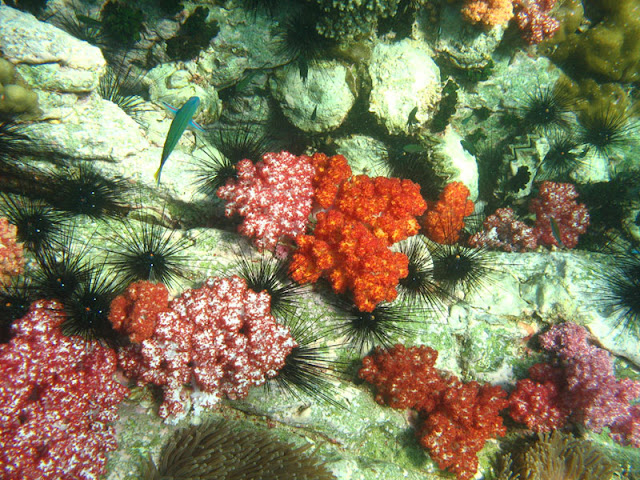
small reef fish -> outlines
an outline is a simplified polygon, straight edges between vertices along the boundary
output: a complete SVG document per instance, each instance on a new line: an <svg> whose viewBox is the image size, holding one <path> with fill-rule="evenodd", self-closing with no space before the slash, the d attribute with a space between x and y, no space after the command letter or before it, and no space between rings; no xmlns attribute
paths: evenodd
<svg viewBox="0 0 640 480"><path fill-rule="evenodd" d="M551 231L554 238L558 244L561 248L564 248L564 244L563 244L558 223L554 217L549 217L550 221Z"/></svg>
<svg viewBox="0 0 640 480"><path fill-rule="evenodd" d="M416 105L411 111L409 114L407 122L407 127L412 127L417 124L419 123L416 117L418 111L418 107Z"/></svg>
<svg viewBox="0 0 640 480"><path fill-rule="evenodd" d="M162 169L168 158L174 149L185 130L189 126L204 132L203 127L193 121L193 117L200 103L199 97L195 96L189 98L181 108L177 109L163 102L166 107L176 115L171 123L164 145L160 165L154 177L159 185L160 183Z"/></svg>

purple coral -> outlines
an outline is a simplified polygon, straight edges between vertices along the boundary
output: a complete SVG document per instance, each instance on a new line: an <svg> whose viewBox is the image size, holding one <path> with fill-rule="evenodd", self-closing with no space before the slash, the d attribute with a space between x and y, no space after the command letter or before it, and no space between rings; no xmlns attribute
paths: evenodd
<svg viewBox="0 0 640 480"><path fill-rule="evenodd" d="M514 0L517 9L515 18L524 40L531 45L540 43L545 39L553 36L560 26L560 22L556 19L550 16L549 13L556 3L556 0Z"/></svg>
<svg viewBox="0 0 640 480"><path fill-rule="evenodd" d="M498 208L495 213L486 218L483 224L484 230L473 235L469 240L470 247L482 247L496 249L500 249L507 252L522 252L533 250L537 247L537 236L535 230L516 218L514 212L511 208Z"/></svg>
<svg viewBox="0 0 640 480"><path fill-rule="evenodd" d="M564 367L564 381L559 387L564 391L563 396L572 410L572 418L598 433L605 427L609 427L612 438L618 443L640 448L640 407L631 403L640 397L640 381L628 379L617 379L614 374L612 356L606 351L589 343L589 333L585 328L570 322L553 326L548 332L540 336L540 343L543 348L558 355Z"/></svg>

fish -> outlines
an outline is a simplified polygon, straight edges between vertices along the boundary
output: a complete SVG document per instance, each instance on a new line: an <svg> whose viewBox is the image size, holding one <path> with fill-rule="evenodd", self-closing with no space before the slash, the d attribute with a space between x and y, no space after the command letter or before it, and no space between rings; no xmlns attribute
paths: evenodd
<svg viewBox="0 0 640 480"><path fill-rule="evenodd" d="M416 117L416 115L418 111L418 107L416 105L411 111L409 114L406 126L410 127L414 126L414 125L419 123Z"/></svg>
<svg viewBox="0 0 640 480"><path fill-rule="evenodd" d="M160 165L154 176L159 186L160 182L162 169L168 158L174 149L185 130L187 126L191 126L199 130L204 132L204 130L200 125L193 121L193 117L200 103L200 99L196 96L191 96L179 110L165 104L169 110L176 114L171 124L164 144Z"/></svg>
<svg viewBox="0 0 640 480"><path fill-rule="evenodd" d="M310 119L312 120L310 121L315 121L317 117L317 111L318 105L316 104L313 111Z"/></svg>
<svg viewBox="0 0 640 480"><path fill-rule="evenodd" d="M551 231L554 238L558 244L559 247L564 247L561 237L559 225L554 217L551 216L549 217L550 221Z"/></svg>

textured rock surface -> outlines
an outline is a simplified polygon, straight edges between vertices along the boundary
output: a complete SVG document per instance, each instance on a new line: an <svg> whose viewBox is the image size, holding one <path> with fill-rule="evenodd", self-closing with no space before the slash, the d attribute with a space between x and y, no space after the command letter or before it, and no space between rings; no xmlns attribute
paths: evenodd
<svg viewBox="0 0 640 480"><path fill-rule="evenodd" d="M301 76L298 64L295 62L276 71L270 82L272 94L279 102L285 116L297 127L306 132L325 132L335 129L341 125L354 103L356 97L349 87L348 76L352 74L347 68L338 62L319 61L309 64L308 78L304 82Z"/></svg>
<svg viewBox="0 0 640 480"><path fill-rule="evenodd" d="M106 64L101 51L96 47L75 38L54 26L38 20L32 15L0 4L0 23L3 27L0 31L0 50L5 58L15 64L19 64L19 71L23 78L34 87L45 90L80 93L93 91L97 86Z"/></svg>
<svg viewBox="0 0 640 480"><path fill-rule="evenodd" d="M441 95L440 75L439 68L432 59L428 45L407 39L392 44L379 43L375 47L368 67L372 85L369 109L392 134L407 132L410 126L409 117L416 107L415 118L419 124L431 119Z"/></svg>

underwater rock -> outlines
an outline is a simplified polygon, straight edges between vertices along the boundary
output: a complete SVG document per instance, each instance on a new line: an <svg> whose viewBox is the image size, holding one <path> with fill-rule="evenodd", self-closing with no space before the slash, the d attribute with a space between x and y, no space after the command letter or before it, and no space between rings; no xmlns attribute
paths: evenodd
<svg viewBox="0 0 640 480"><path fill-rule="evenodd" d="M440 37L436 48L446 56L456 67L466 69L476 69L485 67L491 59L491 55L498 46L503 36L505 26L499 25L487 30L478 27L464 21L458 7L447 5L441 10L440 29Z"/></svg>
<svg viewBox="0 0 640 480"><path fill-rule="evenodd" d="M270 87L274 97L278 100L285 116L297 127L306 132L327 132L339 127L345 119L355 101L355 93L350 88L348 80L352 74L347 67L335 61L318 61L309 64L308 77L304 82L301 76L299 66L295 62L276 71L270 82Z"/></svg>
<svg viewBox="0 0 640 480"><path fill-rule="evenodd" d="M0 32L0 43L5 58L18 65L17 69L27 83L34 87L45 90L79 93L90 92L96 89L100 78L104 72L106 64L100 49L75 38L62 30L50 24L39 21L32 15L0 4L0 24L4 25Z"/></svg>
<svg viewBox="0 0 640 480"><path fill-rule="evenodd" d="M432 58L432 53L426 44L408 39L392 44L380 43L374 48L368 69L372 84L369 108L391 134L406 133L411 125L409 119L413 110L417 107L415 118L419 125L431 119L435 113L441 95L440 70Z"/></svg>
<svg viewBox="0 0 640 480"><path fill-rule="evenodd" d="M453 128L447 127L442 138L440 143L435 147L436 155L434 155L434 169L439 176L446 177L448 182L458 181L463 183L470 190L470 200L475 201L478 196L478 169L475 157L463 148L461 141L462 137Z"/></svg>
<svg viewBox="0 0 640 480"><path fill-rule="evenodd" d="M374 138L363 135L354 134L347 137L336 138L335 143L337 146L336 153L344 156L349 159L349 164L354 174L357 175L364 174L372 177L381 176L389 176L389 170L385 163L386 147L384 143Z"/></svg>
<svg viewBox="0 0 640 480"><path fill-rule="evenodd" d="M149 84L149 92L151 100L159 103L164 102L176 108L180 108L190 97L195 96L200 97L200 106L195 117L200 124L205 125L213 122L219 118L222 110L222 103L215 88L209 85L201 86L199 77L182 68L176 63L165 63L150 70L144 81Z"/></svg>

